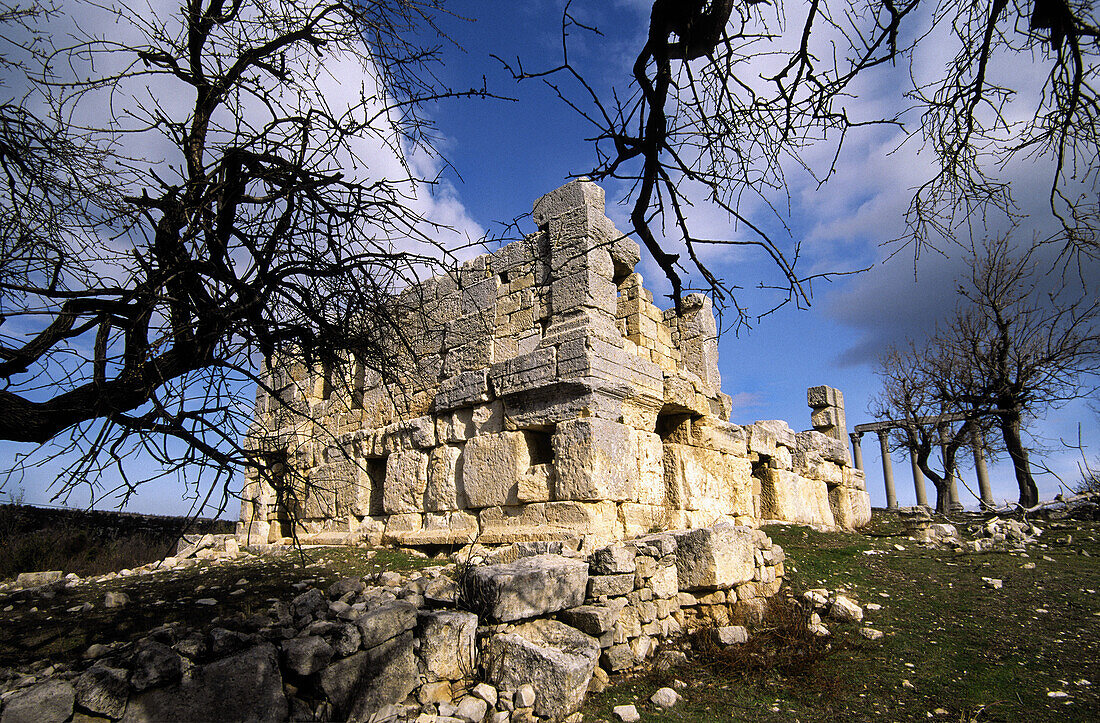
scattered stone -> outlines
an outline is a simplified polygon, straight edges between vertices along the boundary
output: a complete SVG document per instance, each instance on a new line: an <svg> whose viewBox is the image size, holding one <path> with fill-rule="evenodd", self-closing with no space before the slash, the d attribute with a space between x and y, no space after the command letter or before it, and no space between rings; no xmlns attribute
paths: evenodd
<svg viewBox="0 0 1100 723"><path fill-rule="evenodd" d="M130 603L130 598L126 593L113 591L109 591L105 594L104 603L104 607L108 609L114 609L123 607Z"/></svg>
<svg viewBox="0 0 1100 723"><path fill-rule="evenodd" d="M984 587L991 589L1002 589L1003 585L1003 581L1000 579L986 577L982 577Z"/></svg>
<svg viewBox="0 0 1100 723"><path fill-rule="evenodd" d="M488 710L488 705L486 701L480 698L473 696L467 696L460 701L455 713L455 716L468 723L481 723L485 717Z"/></svg>
<svg viewBox="0 0 1100 723"><path fill-rule="evenodd" d="M615 706L612 711L617 718L624 723L634 723L640 720L640 715L635 705L634 704Z"/></svg>
<svg viewBox="0 0 1100 723"><path fill-rule="evenodd" d="M863 611L861 607L843 595L838 595L833 602L829 609L829 615L832 619L844 622L860 622L863 618Z"/></svg>
<svg viewBox="0 0 1100 723"><path fill-rule="evenodd" d="M479 698L487 703L490 708L497 704L498 696L497 689L486 683L482 682L475 685L471 690L471 694Z"/></svg>
<svg viewBox="0 0 1100 723"><path fill-rule="evenodd" d="M534 686L526 682L518 688L514 696L514 703L517 708L530 708L534 706L536 701L536 692Z"/></svg>
<svg viewBox="0 0 1100 723"><path fill-rule="evenodd" d="M655 692L650 698L650 702L663 709L667 709L672 707L681 700L681 696L672 688L668 687L662 687Z"/></svg>
<svg viewBox="0 0 1100 723"><path fill-rule="evenodd" d="M139 643L139 648L134 658L130 679L131 684L136 691L140 692L155 687L178 681L182 673L182 660L179 654L161 643L147 639Z"/></svg>
<svg viewBox="0 0 1100 723"><path fill-rule="evenodd" d="M746 628L742 626L722 626L712 630L712 638L715 643L722 646L729 646L737 644L742 644L748 641L748 632Z"/></svg>
<svg viewBox="0 0 1100 723"><path fill-rule="evenodd" d="M864 627L860 629L860 635L866 639L874 641L882 639L884 636L881 631L868 627Z"/></svg>
<svg viewBox="0 0 1100 723"><path fill-rule="evenodd" d="M211 598L203 598L195 601L196 605L210 606L214 606L218 604L218 600Z"/></svg>

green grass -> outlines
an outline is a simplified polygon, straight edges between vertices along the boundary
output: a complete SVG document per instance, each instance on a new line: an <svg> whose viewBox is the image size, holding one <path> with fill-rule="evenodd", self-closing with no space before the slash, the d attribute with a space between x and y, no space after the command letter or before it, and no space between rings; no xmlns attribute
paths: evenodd
<svg viewBox="0 0 1100 723"><path fill-rule="evenodd" d="M1100 524L1074 522L1072 530L1051 529L1023 556L1006 553L967 555L925 548L901 536L895 519L878 520L865 534L822 533L799 527L770 527L767 531L788 553L787 585L796 592L816 587L842 590L862 604L878 602L883 609L866 613L865 623L887 634L883 641L871 642L858 637L858 626L827 623L833 634L831 652L808 672L784 674L773 671L748 674L709 667L698 656L672 675L647 674L626 679L603 694L591 697L585 711L597 719L612 720L612 706L634 702L646 720L718 721L914 720L989 721L1093 721L1100 717ZM684 683L684 701L670 712L660 713L647 700L655 689L677 678ZM1003 590L985 589L981 577L1002 578ZM1049 698L1049 691L1064 691L1068 698ZM1057 543L1071 533L1073 544ZM1030 561L1036 569L1022 569Z"/></svg>

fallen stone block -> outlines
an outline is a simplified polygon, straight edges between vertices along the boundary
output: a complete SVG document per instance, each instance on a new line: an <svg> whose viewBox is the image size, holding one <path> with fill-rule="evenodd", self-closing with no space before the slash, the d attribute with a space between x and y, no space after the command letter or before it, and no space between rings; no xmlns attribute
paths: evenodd
<svg viewBox="0 0 1100 723"><path fill-rule="evenodd" d="M3 723L63 723L72 715L75 698L75 692L73 686L67 682L52 680L33 685L17 692L4 702L2 717Z"/></svg>
<svg viewBox="0 0 1100 723"><path fill-rule="evenodd" d="M581 706L600 653L598 643L592 638L565 624L549 620L536 620L516 627L513 632L498 634L491 639L487 677L490 682L502 689L516 689L527 682L535 689L534 711L537 715L560 720L576 712Z"/></svg>
<svg viewBox="0 0 1100 723"><path fill-rule="evenodd" d="M478 617L472 613L445 610L419 613L418 636L420 640L419 656L425 667L429 680L461 680L471 677L474 670L475 636L478 623Z"/></svg>
<svg viewBox="0 0 1100 723"><path fill-rule="evenodd" d="M274 645L262 644L240 653L197 668L194 674L179 684L132 695L122 718L123 723L152 723L157 721L283 721L288 717L288 708Z"/></svg>
<svg viewBox="0 0 1100 723"><path fill-rule="evenodd" d="M382 706L403 701L416 686L419 674L414 653L412 632L406 632L377 646L332 663L319 674L320 686L341 715L350 720L366 720Z"/></svg>
<svg viewBox="0 0 1100 723"><path fill-rule="evenodd" d="M519 559L512 563L478 567L471 572L470 593L478 598L474 603L489 619L499 622L510 622L578 606L584 602L589 566L583 561L552 555L538 555Z"/></svg>

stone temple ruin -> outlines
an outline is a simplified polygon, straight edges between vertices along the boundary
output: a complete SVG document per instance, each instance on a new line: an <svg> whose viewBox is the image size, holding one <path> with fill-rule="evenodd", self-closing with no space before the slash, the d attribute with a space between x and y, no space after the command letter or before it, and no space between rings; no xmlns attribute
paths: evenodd
<svg viewBox="0 0 1100 723"><path fill-rule="evenodd" d="M661 530L700 527L724 520L748 526L766 519L854 529L871 519L863 473L851 466L841 393L827 386L809 389L813 429L796 433L784 421L759 421L745 426L730 423L731 399L721 392L714 316L709 298L695 293L684 298L681 312L659 309L634 269L640 258L639 245L622 235L604 214L604 192L592 182L578 179L542 197L533 204L536 233L402 292L395 307L410 309L403 325L412 341L398 365L399 386L359 368L313 371L294 361L278 365L268 384L275 394L259 393L252 438L271 463L266 477L254 473L246 484L238 536L244 542L262 545L298 533L304 541L442 545L584 538L588 548ZM283 476L296 494L278 499L271 475Z"/></svg>

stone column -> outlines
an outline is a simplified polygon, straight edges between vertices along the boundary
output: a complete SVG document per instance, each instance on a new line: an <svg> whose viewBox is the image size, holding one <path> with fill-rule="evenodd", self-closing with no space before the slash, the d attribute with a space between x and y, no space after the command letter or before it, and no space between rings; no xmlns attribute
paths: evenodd
<svg viewBox="0 0 1100 723"><path fill-rule="evenodd" d="M862 471L864 470L861 446L861 433L854 432L849 434L853 450L853 456L854 464L856 469Z"/></svg>
<svg viewBox="0 0 1100 723"><path fill-rule="evenodd" d="M918 465L914 450L910 449L910 457L917 503L919 505L928 506L927 498L925 492L924 477Z"/></svg>
<svg viewBox="0 0 1100 723"><path fill-rule="evenodd" d="M971 441L979 487L980 497L980 506L990 508L994 506L984 453L984 439L980 430L976 429L971 434Z"/></svg>
<svg viewBox="0 0 1100 723"><path fill-rule="evenodd" d="M888 509L895 509L898 507L892 471L892 464L890 456L887 430L878 431L880 446Z"/></svg>

